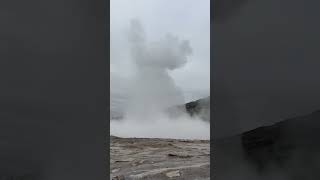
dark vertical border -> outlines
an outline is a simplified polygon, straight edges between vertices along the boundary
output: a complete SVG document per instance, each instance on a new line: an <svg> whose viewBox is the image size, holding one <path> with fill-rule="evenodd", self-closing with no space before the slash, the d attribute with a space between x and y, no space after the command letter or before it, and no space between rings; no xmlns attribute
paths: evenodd
<svg viewBox="0 0 320 180"><path fill-rule="evenodd" d="M109 143L106 137L109 133L109 100L109 0L57 0L51 1L33 0L27 1L19 0L17 1L0 1L0 81L1 85L0 90L0 179L20 179L59 180L103 180L108 179Z"/></svg>
<svg viewBox="0 0 320 180"><path fill-rule="evenodd" d="M108 0L102 0L104 1L105 11L104 10L105 14L104 13L105 19L105 29L106 37L105 42L106 62L106 76L105 94L107 98L107 102L106 103L107 105L106 110L107 114L105 124L106 129L105 136L105 159L107 179L111 179L110 176L110 127L110 118L109 120L110 114L110 1Z"/></svg>
<svg viewBox="0 0 320 180"><path fill-rule="evenodd" d="M210 1L210 115L211 113L210 118L211 118L210 123L210 178L213 179L213 169L214 165L213 156L214 155L213 150L213 131L214 125L213 127L214 121L213 117L214 112L214 108L215 108L214 104L213 91L213 75L212 70L214 69L213 66L213 62L211 61L214 61L213 56L214 51L213 50L213 38L214 40L213 33L213 28L212 30L214 19L214 6L216 1L214 0L212 1Z"/></svg>

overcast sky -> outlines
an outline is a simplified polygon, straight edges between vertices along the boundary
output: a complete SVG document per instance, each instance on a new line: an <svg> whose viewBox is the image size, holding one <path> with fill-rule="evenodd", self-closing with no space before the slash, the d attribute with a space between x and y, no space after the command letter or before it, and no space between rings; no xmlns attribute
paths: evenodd
<svg viewBox="0 0 320 180"><path fill-rule="evenodd" d="M125 93L125 89L127 82L133 75L130 54L130 50L126 35L132 18L138 18L141 22L145 29L147 36L150 41L156 41L163 37L168 32L178 36L181 39L189 40L190 44L193 49L193 55L189 58L188 62L185 66L170 73L176 82L177 86L181 88L185 95L186 101L209 95L210 87L210 1L208 0L120 0L111 0L110 28L111 44L111 66L110 70L111 74L111 93Z"/></svg>

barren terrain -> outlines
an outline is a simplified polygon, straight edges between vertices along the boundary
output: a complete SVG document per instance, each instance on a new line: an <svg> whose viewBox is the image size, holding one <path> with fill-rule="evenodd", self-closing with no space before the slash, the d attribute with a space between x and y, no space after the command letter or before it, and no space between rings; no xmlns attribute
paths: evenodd
<svg viewBox="0 0 320 180"><path fill-rule="evenodd" d="M110 172L112 180L123 179L149 179L158 180L167 179L206 180L210 179L210 144L208 140L183 140L144 138L120 138L111 136L111 147L110 151L111 161L110 160L111 167Z"/></svg>

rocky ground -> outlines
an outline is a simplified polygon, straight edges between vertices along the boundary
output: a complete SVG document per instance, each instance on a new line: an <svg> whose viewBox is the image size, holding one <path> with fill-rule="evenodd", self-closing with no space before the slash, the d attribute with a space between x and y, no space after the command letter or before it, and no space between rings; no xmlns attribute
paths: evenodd
<svg viewBox="0 0 320 180"><path fill-rule="evenodd" d="M206 140L185 140L136 138L120 138L111 136L111 147L110 151L111 161L110 163L111 167L110 172L112 180L131 179L148 179L157 180L170 179L203 180L210 180L210 143Z"/></svg>

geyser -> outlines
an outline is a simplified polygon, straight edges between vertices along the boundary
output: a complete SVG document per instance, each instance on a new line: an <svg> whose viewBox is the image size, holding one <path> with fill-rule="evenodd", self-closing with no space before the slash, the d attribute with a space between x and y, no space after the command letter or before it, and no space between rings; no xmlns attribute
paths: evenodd
<svg viewBox="0 0 320 180"><path fill-rule="evenodd" d="M128 36L131 47L131 56L135 66L135 75L132 80L129 95L129 101L123 121L111 121L111 134L123 137L137 137L172 138L203 139L209 139L210 131L208 123L202 121L191 117L184 113L179 117L174 119L170 118L166 112L167 109L185 103L183 94L179 88L175 85L174 81L170 76L168 72L182 67L187 63L188 57L193 53L188 40L181 40L177 37L168 33L161 40L154 42L148 42L146 34L141 24L138 20L132 20Z"/></svg>

